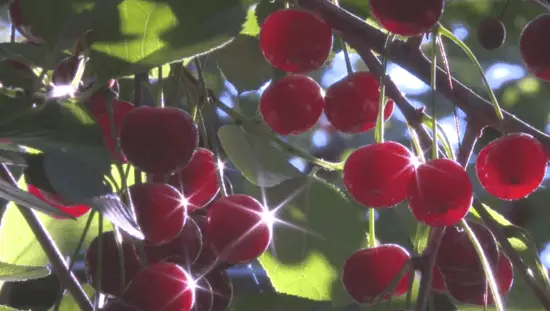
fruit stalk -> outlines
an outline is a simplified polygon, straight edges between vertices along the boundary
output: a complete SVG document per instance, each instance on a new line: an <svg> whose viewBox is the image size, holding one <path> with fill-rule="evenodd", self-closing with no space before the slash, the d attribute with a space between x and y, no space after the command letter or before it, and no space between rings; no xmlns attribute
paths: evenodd
<svg viewBox="0 0 550 311"><path fill-rule="evenodd" d="M544 145L550 148L550 135L546 134L514 116L506 111L502 110L504 118L501 122L497 116L491 102L483 98L460 82L453 78L453 89L449 86L446 72L438 67L437 74L437 90L462 110L477 123L487 125L506 133L513 132L523 132L533 135ZM370 53L370 49L378 53L383 53L386 34L367 24L360 18L340 8L327 0L297 0L298 5L305 9L315 12L321 16L338 32L342 33L346 41L360 54ZM395 41L387 57L417 77L429 86L431 62L422 54L420 49L405 42Z"/></svg>
<svg viewBox="0 0 550 311"><path fill-rule="evenodd" d="M25 219L47 256L52 266L60 281L68 290L82 311L92 311L93 307L91 303L76 277L68 268L63 256L47 231L32 210L23 206L18 206L20 212ZM0 175L1 177L15 186L17 183L4 163L0 167Z"/></svg>

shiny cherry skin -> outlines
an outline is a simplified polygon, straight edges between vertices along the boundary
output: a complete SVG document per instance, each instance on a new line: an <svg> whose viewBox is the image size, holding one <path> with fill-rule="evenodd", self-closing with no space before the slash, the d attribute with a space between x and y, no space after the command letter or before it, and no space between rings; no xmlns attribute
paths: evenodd
<svg viewBox="0 0 550 311"><path fill-rule="evenodd" d="M97 122L100 127L102 131L105 145L111 154L113 158L118 160L120 159L123 164L127 162L127 160L124 154L118 154L116 148L116 144L115 140L119 138L119 133L122 123L129 112L135 108L134 105L128 102L119 100L112 100L114 128L115 136L113 133L111 123L111 119L108 113L103 114L98 117Z"/></svg>
<svg viewBox="0 0 550 311"><path fill-rule="evenodd" d="M417 0L413 1L391 0L370 0L369 4L373 15L382 27L386 29L391 33L403 36L417 36L430 31L438 22L443 12L445 5L445 0Z"/></svg>
<svg viewBox="0 0 550 311"><path fill-rule="evenodd" d="M267 61L274 67L281 70L293 73L306 73L320 68L327 60L332 49L333 40L332 27L318 16L311 12L295 9L283 9L271 13L265 20L261 27L259 36L260 44L260 48Z"/></svg>
<svg viewBox="0 0 550 311"><path fill-rule="evenodd" d="M550 81L550 32L547 30L550 29L550 13L540 15L529 22L522 31L519 44L521 56L526 67L532 75L540 79L546 81Z"/></svg>
<svg viewBox="0 0 550 311"><path fill-rule="evenodd" d="M75 76L78 68L79 62L79 58L76 56L71 56L62 60L55 68L52 75L52 80L53 84L58 85L70 85Z"/></svg>
<svg viewBox="0 0 550 311"><path fill-rule="evenodd" d="M122 284L122 276L120 262L120 255L116 237L114 231L108 231L96 237L91 243L85 255L85 272L89 283L95 288L106 294L109 294L118 297L126 286L143 267L138 257L132 244L123 239L121 244L123 253L124 265L124 284ZM97 283L99 272L101 276L100 284ZM101 259L99 259L99 250L101 242ZM99 271L99 260L101 260L101 271Z"/></svg>
<svg viewBox="0 0 550 311"><path fill-rule="evenodd" d="M204 148L198 148L193 155L188 165L178 172L168 177L167 182L182 192L185 198L188 212L204 207L212 201L220 191L220 187L217 173L218 167L212 151ZM155 175L152 180L159 181L165 181L164 176Z"/></svg>
<svg viewBox="0 0 550 311"><path fill-rule="evenodd" d="M398 245L394 244L383 244L372 248L360 249L348 258L344 264L342 271L342 280L345 288L354 301L361 304L368 303L372 303L386 288L391 281L400 271L410 258L409 254L405 249ZM409 285L409 273L407 272L399 281L393 295L394 297L406 293ZM384 297L387 298L390 296L388 292Z"/></svg>
<svg viewBox="0 0 550 311"><path fill-rule="evenodd" d="M191 275L178 265L166 262L160 262L151 264L136 274L122 295L122 299L135 306L145 311L153 310L172 311L190 311L194 305L195 299L195 285Z"/></svg>
<svg viewBox="0 0 550 311"><path fill-rule="evenodd" d="M179 235L174 239L166 243L159 245L151 245L145 244L144 249L148 262L157 262L168 259L168 261L179 264L183 267L188 268L198 257L201 251L202 245L202 235L198 224L193 219L188 218Z"/></svg>
<svg viewBox="0 0 550 311"><path fill-rule="evenodd" d="M448 226L456 224L467 215L473 200L473 187L466 171L456 161L442 158L431 160L418 166L413 178L411 178L408 189L407 200L410 210L417 220L431 226Z"/></svg>
<svg viewBox="0 0 550 311"><path fill-rule="evenodd" d="M443 293L447 292L447 290L444 277L437 265L435 265L434 268L432 278L432 290L436 292Z"/></svg>
<svg viewBox="0 0 550 311"><path fill-rule="evenodd" d="M312 79L303 75L286 76L270 84L262 94L259 107L261 115L266 124L275 132L282 135L297 135L305 132L312 128L320 118L323 110L324 100L320 86Z"/></svg>
<svg viewBox="0 0 550 311"><path fill-rule="evenodd" d="M40 199L46 202L60 210L75 218L81 217L86 214L90 210L89 206L81 204L74 205L68 204L62 200L60 196L56 194L52 194L40 189L34 185L28 184L27 187L27 191L31 194ZM68 217L58 216L52 216L53 218L58 219L69 219Z"/></svg>
<svg viewBox="0 0 550 311"><path fill-rule="evenodd" d="M187 214L182 203L182 196L177 189L167 184L161 183L144 183L142 184L135 184L129 188L133 208L135 212L137 222L141 229L145 237L146 242L150 245L159 245L170 241L176 238L182 230L186 222Z"/></svg>
<svg viewBox="0 0 550 311"><path fill-rule="evenodd" d="M482 47L488 50L492 50L500 47L504 44L506 37L506 29L504 23L498 19L494 18L487 18L482 21L479 25L477 29L477 37L478 41Z"/></svg>
<svg viewBox="0 0 550 311"><path fill-rule="evenodd" d="M10 19L16 30L23 36L28 40L34 43L41 43L44 41L34 33L32 28L27 22L22 11L20 0L11 0L9 6L9 11Z"/></svg>
<svg viewBox="0 0 550 311"><path fill-rule="evenodd" d="M119 132L121 148L129 162L146 173L162 175L174 173L187 165L198 146L198 130L190 115L183 110L172 107L159 108L142 106L134 109L126 115Z"/></svg>
<svg viewBox="0 0 550 311"><path fill-rule="evenodd" d="M380 208L389 207L397 204L405 199L409 182L413 175L415 170L415 162L413 154L404 146L396 142L390 141L386 142L368 145L355 150L346 160L343 171L343 179L344 185L350 195L359 203L366 207L375 208Z"/></svg>
<svg viewBox="0 0 550 311"><path fill-rule="evenodd" d="M195 273L203 274L208 272L219 267L227 264L220 260L217 253L215 248L211 242L208 233L207 229L208 225L208 220L207 216L199 215L192 215L193 220L196 222L200 229L202 236L202 246L201 251L197 259L192 265L191 270Z"/></svg>
<svg viewBox="0 0 550 311"><path fill-rule="evenodd" d="M205 277L208 281L212 288L213 294L213 300L212 307L209 311L223 311L228 310L232 300L233 294L233 286L231 281L229 278L225 269L216 268L210 271Z"/></svg>
<svg viewBox="0 0 550 311"><path fill-rule="evenodd" d="M538 188L543 181L546 171L546 155L543 147L541 143L531 135L523 133L512 133L497 139L484 146L478 155L475 168L478 179L485 190L490 194L500 199L507 200L514 200L523 198L530 194Z"/></svg>
<svg viewBox="0 0 550 311"><path fill-rule="evenodd" d="M212 203L208 209L208 224L206 229L209 239L220 258L224 261L233 264L247 263L261 255L267 248L271 240L272 230L271 226L262 218L262 214L265 212L263 206L255 199L247 195L236 194L222 198Z"/></svg>
<svg viewBox="0 0 550 311"><path fill-rule="evenodd" d="M195 279L197 283L197 287L195 293L195 301L192 311L212 311L213 302L213 298L214 294L211 286L207 279L203 276L198 275Z"/></svg>
<svg viewBox="0 0 550 311"><path fill-rule="evenodd" d="M328 120L336 129L349 134L365 132L373 128L377 119L379 110L379 81L378 77L370 72L356 72L336 82L327 88L325 96L325 102L324 111ZM384 120L388 120L393 112L394 104L391 98L386 104L384 111Z"/></svg>

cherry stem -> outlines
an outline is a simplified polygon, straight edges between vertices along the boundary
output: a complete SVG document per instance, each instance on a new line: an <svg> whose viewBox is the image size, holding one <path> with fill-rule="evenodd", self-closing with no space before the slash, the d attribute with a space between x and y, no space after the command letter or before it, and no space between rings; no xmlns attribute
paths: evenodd
<svg viewBox="0 0 550 311"><path fill-rule="evenodd" d="M432 147L432 159L438 159L438 134L437 117L436 96L436 92L437 84L436 86L437 70L437 49L438 43L437 36L438 38L437 30L432 31L432 52L430 76L430 85L432 89L431 93L432 113L433 122L432 131L432 136L433 140Z"/></svg>
<svg viewBox="0 0 550 311"><path fill-rule="evenodd" d="M457 160L463 167L466 167L469 161L476 143L478 139L481 135L482 130L479 126L472 122L468 122L465 131L465 133L458 151Z"/></svg>
<svg viewBox="0 0 550 311"><path fill-rule="evenodd" d="M382 64L382 72L379 76L380 83L379 90L379 97L378 114L375 127L375 139L378 144L384 141L384 111L386 103L386 95L385 91L386 87L385 80L390 77L386 75L387 71L388 57L382 55L383 59ZM384 48L385 54L389 54L389 50L391 49L391 44L393 41L394 36L388 33L385 43Z"/></svg>
<svg viewBox="0 0 550 311"><path fill-rule="evenodd" d="M433 276L433 272L435 265L437 255L446 227L433 227L430 233L428 245L424 251L422 256L428 260L421 267L421 277L417 299L417 303L415 309L417 311L425 311L428 303L429 297L431 293L431 288Z"/></svg>
<svg viewBox="0 0 550 311"><path fill-rule="evenodd" d="M157 67L158 78L157 81L158 87L157 102L157 106L163 108L165 106L163 94L163 85L164 81L163 76L163 69L162 65Z"/></svg>
<svg viewBox="0 0 550 311"><path fill-rule="evenodd" d="M65 286L76 302L81 310L86 311L92 311L93 307L85 292L74 274L69 270L65 259L50 235L37 217L33 210L23 205L18 205L18 209L26 221L48 258L52 266L53 270L57 275L61 283ZM0 164L0 176L5 180L15 186L17 186L17 182L5 164Z"/></svg>
<svg viewBox="0 0 550 311"><path fill-rule="evenodd" d="M376 245L376 240L375 227L376 221L375 217L376 212L375 212L374 208L369 208L369 212L368 216L369 220L369 227L368 242L368 246L373 249Z"/></svg>

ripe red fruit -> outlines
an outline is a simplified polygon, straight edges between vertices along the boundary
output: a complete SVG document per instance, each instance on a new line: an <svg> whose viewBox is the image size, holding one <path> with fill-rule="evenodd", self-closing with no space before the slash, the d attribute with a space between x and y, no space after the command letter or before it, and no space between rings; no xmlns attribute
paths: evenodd
<svg viewBox="0 0 550 311"><path fill-rule="evenodd" d="M119 155L116 150L115 140L113 139L112 128L109 115L110 114L106 113L99 116L97 120L98 124L102 131L105 144L114 159L120 159ZM122 123L129 112L135 108L131 103L124 101L116 100L112 100L113 114L114 127L117 139L118 139L120 130ZM122 163L126 163L127 160L123 153L121 159Z"/></svg>
<svg viewBox="0 0 550 311"><path fill-rule="evenodd" d="M196 273L202 274L212 270L213 269L219 267L222 263L219 259L215 249L210 240L207 229L208 225L208 219L206 216L198 215L193 215L192 217L199 227L202 234L202 246L201 251L198 257L192 266L192 271Z"/></svg>
<svg viewBox="0 0 550 311"><path fill-rule="evenodd" d="M376 76L369 72L357 72L347 76L333 84L326 90L324 111L329 122L337 129L346 133L361 133L369 130L373 128L377 119L379 110L379 80ZM392 100L388 100L384 109L384 120L387 120L393 112L394 104Z"/></svg>
<svg viewBox="0 0 550 311"><path fill-rule="evenodd" d="M306 73L318 69L325 63L329 56L331 51L333 42L332 29L330 25L313 13L307 11L292 9L277 10L268 16L261 27L260 34L260 48L267 61L274 67L281 70L293 73Z"/></svg>
<svg viewBox="0 0 550 311"><path fill-rule="evenodd" d="M532 74L540 79L550 82L550 38L548 30L550 27L550 13L540 15L528 23L523 30L520 36L520 52L524 63L527 68Z"/></svg>
<svg viewBox="0 0 550 311"><path fill-rule="evenodd" d="M363 249L359 250L349 257L344 264L342 271L342 280L346 290L357 303L372 303L386 288L390 283L398 274L410 258L410 256L406 250L400 246L395 244L383 244L373 248ZM409 285L409 271L399 281L392 296L398 296L406 293ZM388 293L383 297L387 298L391 295Z"/></svg>
<svg viewBox="0 0 550 311"><path fill-rule="evenodd" d="M544 178L546 170L546 156L542 144L529 134L521 133L512 133L495 140L486 145L479 153L476 162L476 173L481 184L488 193L498 198L505 200L512 200L524 198L535 190L542 182Z"/></svg>
<svg viewBox="0 0 550 311"><path fill-rule="evenodd" d="M131 304L145 311L153 310L172 311L190 311L193 306L195 299L195 283L191 276L182 268L178 265L166 262L160 262L151 264L136 274L123 294L122 298Z"/></svg>
<svg viewBox="0 0 550 311"><path fill-rule="evenodd" d="M158 262L167 259L171 262L177 263L184 267L189 267L199 256L202 246L202 235L196 222L192 219L188 218L179 235L174 239L164 244L158 245L151 245L145 244L144 247L145 252L148 262Z"/></svg>
<svg viewBox="0 0 550 311"><path fill-rule="evenodd" d="M114 300L110 302L107 305L99 310L103 311L143 311L136 307L126 303L124 301L120 300Z"/></svg>
<svg viewBox="0 0 550 311"><path fill-rule="evenodd" d="M442 239L436 259L436 263L446 281L474 283L484 280L483 268L481 262L474 246L464 229L457 226L451 226L446 229ZM492 233L482 224L475 222L467 222L479 242L489 263L496 264L499 258L499 254L496 240Z"/></svg>
<svg viewBox="0 0 550 311"><path fill-rule="evenodd" d="M438 22L443 12L445 4L445 0L418 0L412 1L390 0L371 0L370 3L371 12L379 23L390 32L402 36L418 36L431 30Z"/></svg>
<svg viewBox="0 0 550 311"><path fill-rule="evenodd" d="M122 278L119 249L114 231L108 231L96 237L91 243L87 251L85 258L85 272L89 283L95 288L104 293L116 296L120 295L122 291L142 267L134 248L129 242L123 240L121 245L124 262L124 284L121 284ZM101 267L99 267L98 254L101 240ZM101 276L100 284L98 284L98 269L101 268L100 272Z"/></svg>
<svg viewBox="0 0 550 311"><path fill-rule="evenodd" d="M295 135L300 134L312 128L318 121L323 111L324 101L320 86L312 79L306 76L300 75L286 76L270 84L262 94L259 107L262 118L272 130L281 135Z"/></svg>
<svg viewBox="0 0 550 311"><path fill-rule="evenodd" d="M343 178L344 186L352 197L359 203L367 207L378 208L394 206L405 199L407 192L407 186L415 171L414 158L413 154L404 146L396 142L389 141L381 143L364 146L354 151L346 160L343 171Z"/></svg>
<svg viewBox="0 0 550 311"><path fill-rule="evenodd" d="M233 287L231 282L227 274L226 270L220 268L211 270L205 277L211 286L213 293L213 300L212 307L209 311L224 311L228 309L232 299L233 293Z"/></svg>
<svg viewBox="0 0 550 311"><path fill-rule="evenodd" d="M79 58L76 56L71 56L62 60L55 68L52 75L52 82L56 85L70 85L75 76L78 68L79 62Z"/></svg>
<svg viewBox="0 0 550 311"><path fill-rule="evenodd" d="M411 178L408 189L407 200L410 210L417 220L431 226L448 226L456 224L468 214L473 198L473 188L468 175L462 166L455 161L448 159L434 159L420 165L417 168L413 178Z"/></svg>
<svg viewBox="0 0 550 311"><path fill-rule="evenodd" d="M220 259L233 264L246 263L260 256L267 248L271 240L272 228L261 216L265 212L260 202L250 196L237 194L225 197L213 202L208 209L208 224L206 230L210 241L214 247Z"/></svg>
<svg viewBox="0 0 550 311"><path fill-rule="evenodd" d="M436 292L443 293L447 292L447 287L446 287L444 278L439 268L435 265L433 270L432 281L432 290Z"/></svg>
<svg viewBox="0 0 550 311"><path fill-rule="evenodd" d="M479 25L477 29L477 37L478 41L482 47L488 50L496 49L502 46L506 38L506 30L505 26L499 19L493 18L487 18L482 21Z"/></svg>
<svg viewBox="0 0 550 311"><path fill-rule="evenodd" d="M122 124L120 131L120 145L129 162L146 173L162 175L174 173L187 165L198 145L198 130L191 117L188 113L180 109L172 107L156 108L143 106L132 110L126 117Z"/></svg>
<svg viewBox="0 0 550 311"><path fill-rule="evenodd" d="M193 155L190 161L185 168L169 177L167 182L182 192L188 205L187 209L189 212L205 206L211 202L219 192L220 188L217 172L218 168L213 152L204 148L198 148ZM164 176L153 175L153 181L164 181Z"/></svg>
<svg viewBox="0 0 550 311"><path fill-rule="evenodd" d="M457 300L463 303L478 305L494 304L494 300L491 291L487 282L483 281L484 282L466 284L458 282L448 282L449 293ZM501 253L498 262L493 270L493 272L499 293L502 296L506 295L512 287L514 276L512 263L505 254Z"/></svg>
<svg viewBox="0 0 550 311"><path fill-rule="evenodd" d="M9 13L11 22L17 31L28 40L34 43L42 43L43 40L34 34L31 26L27 22L22 11L21 7L20 0L12 0L9 5Z"/></svg>
<svg viewBox="0 0 550 311"><path fill-rule="evenodd" d="M71 205L64 202L60 196L49 193L38 188L33 185L29 184L27 186L27 191L31 194L40 199L46 202L60 210L76 218L80 217L86 214L90 209L90 207L86 205ZM52 216L53 218L58 219L68 219L67 217L59 216Z"/></svg>
<svg viewBox="0 0 550 311"><path fill-rule="evenodd" d="M135 184L129 188L132 204L136 215L136 219L145 237L146 242L151 245L158 245L172 240L179 235L186 222L187 214L185 209L181 202L182 196L175 188L167 184L159 183L145 183L141 184Z"/></svg>
<svg viewBox="0 0 550 311"><path fill-rule="evenodd" d="M197 286L195 292L195 302L192 311L212 311L213 301L213 294L214 296L213 290L210 284L206 278L200 276L196 278Z"/></svg>

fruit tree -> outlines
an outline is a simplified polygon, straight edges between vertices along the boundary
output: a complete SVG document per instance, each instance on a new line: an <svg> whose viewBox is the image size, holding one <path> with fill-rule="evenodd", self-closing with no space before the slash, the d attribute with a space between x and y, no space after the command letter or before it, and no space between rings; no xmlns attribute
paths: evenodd
<svg viewBox="0 0 550 311"><path fill-rule="evenodd" d="M0 42L0 247L0 310L205 311L481 310L550 310L550 237L549 224L550 96L550 4L545 0L185 0L3 0L6 39ZM52 299L41 304L27 290L17 302L15 286L43 280Z"/></svg>

